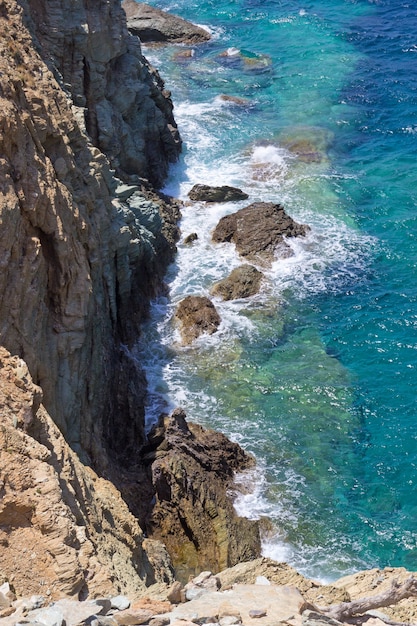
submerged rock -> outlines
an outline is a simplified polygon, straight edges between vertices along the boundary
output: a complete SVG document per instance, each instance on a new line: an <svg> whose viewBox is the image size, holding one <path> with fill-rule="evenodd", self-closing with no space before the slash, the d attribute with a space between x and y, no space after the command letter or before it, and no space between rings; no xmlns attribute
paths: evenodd
<svg viewBox="0 0 417 626"><path fill-rule="evenodd" d="M235 244L238 252L244 257L271 262L278 252L283 257L291 255L291 249L285 241L284 237L304 236L309 230L308 226L296 222L288 215L280 204L261 202L256 202L232 214L221 218L214 231L212 237L214 242L231 242Z"/></svg>
<svg viewBox="0 0 417 626"><path fill-rule="evenodd" d="M205 333L210 335L217 331L221 321L220 317L211 301L207 297L197 296L188 296L179 303L175 316L180 323L180 331L184 343L188 344L201 335Z"/></svg>
<svg viewBox="0 0 417 626"><path fill-rule="evenodd" d="M195 201L216 202L223 202L243 200L248 198L248 194L247 194L238 188L227 186L219 186L219 187L200 184L195 184L188 194L191 200Z"/></svg>
<svg viewBox="0 0 417 626"><path fill-rule="evenodd" d="M200 27L193 24L184 19L143 3L139 3L134 0L123 0L122 6L126 13L128 30L133 34L138 36L142 42L169 42L195 44L210 40L210 36L209 32Z"/></svg>
<svg viewBox="0 0 417 626"><path fill-rule="evenodd" d="M323 128L311 126L295 126L287 129L281 135L279 139L279 144L296 156L299 161L306 163L321 163L328 160L327 152L333 140L333 134L328 130Z"/></svg>
<svg viewBox="0 0 417 626"><path fill-rule="evenodd" d="M259 290L261 281L263 277L263 273L258 270L253 266L246 264L234 269L229 276L215 284L211 291L212 294L223 298L223 300L229 300L249 297L255 295Z"/></svg>

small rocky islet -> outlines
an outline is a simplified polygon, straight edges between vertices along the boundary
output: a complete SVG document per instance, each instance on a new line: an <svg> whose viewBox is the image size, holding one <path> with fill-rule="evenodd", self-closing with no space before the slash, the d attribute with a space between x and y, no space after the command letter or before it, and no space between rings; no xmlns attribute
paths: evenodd
<svg viewBox="0 0 417 626"><path fill-rule="evenodd" d="M125 15L116 0L96 8L87 3L51 2L47 9L30 0L24 10L15 0L4 0L0 14L3 52L0 64L2 191L0 209L2 274L0 373L0 624L8 625L81 626L221 624L319 626L353 622L371 626L416 621L415 581L403 568L363 571L327 585L305 578L287 565L260 556L260 523L238 517L233 509L234 473L254 470L254 459L224 436L188 422L181 408L162 416L147 437L144 430L145 376L131 349L140 334L150 298L164 290L163 277L178 240L179 205L156 192L182 145L162 79L142 56L138 39L127 32ZM243 258L266 266L278 251L287 255L284 237L306 235L308 227L294 223L280 205L257 202L223 219L212 235L218 243L233 243ZM246 264L214 289L222 297L251 297L263 278L256 267ZM245 63L249 71L264 72L269 60L230 52L218 61ZM299 140L288 148L308 162L321 159L311 145ZM208 36L204 29L187 25L187 43L204 42ZM264 237L253 233L253 219L263 214ZM225 199L242 200L244 193L226 188ZM154 14L148 20L145 29L155 31ZM217 188L209 193L218 201Z"/></svg>

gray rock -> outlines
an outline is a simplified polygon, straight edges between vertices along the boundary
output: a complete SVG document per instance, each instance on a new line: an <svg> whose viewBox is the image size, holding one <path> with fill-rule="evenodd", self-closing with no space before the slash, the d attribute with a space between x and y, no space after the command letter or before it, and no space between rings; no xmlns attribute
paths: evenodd
<svg viewBox="0 0 417 626"><path fill-rule="evenodd" d="M249 617L253 619L257 618L261 618L266 616L267 615L267 611L264 609L251 609L249 612Z"/></svg>
<svg viewBox="0 0 417 626"><path fill-rule="evenodd" d="M205 30L179 17L143 3L138 3L133 0L124 0L122 6L126 12L128 29L133 34L139 37L142 42L156 42L199 43L210 40L210 34Z"/></svg>
<svg viewBox="0 0 417 626"><path fill-rule="evenodd" d="M159 615L161 616L155 616L151 619L149 621L149 626L168 626L169 623L170 625L170 621L171 621L169 616Z"/></svg>
<svg viewBox="0 0 417 626"><path fill-rule="evenodd" d="M97 614L102 615L106 615L108 612L112 607L112 603L110 599L106 598L99 598L94 600L95 604L102 608L96 610Z"/></svg>
<svg viewBox="0 0 417 626"><path fill-rule="evenodd" d="M118 622L113 617L109 616L95 616L91 618L90 618L85 622L86 626L119 626Z"/></svg>
<svg viewBox="0 0 417 626"><path fill-rule="evenodd" d="M334 619L312 610L305 610L302 614L302 626L340 626L340 622Z"/></svg>
<svg viewBox="0 0 417 626"><path fill-rule="evenodd" d="M127 597L122 595L117 595L119 596L112 597L110 600L111 604L111 608L113 608L117 609L121 611L126 609L130 607L130 601Z"/></svg>
<svg viewBox="0 0 417 626"><path fill-rule="evenodd" d="M59 610L62 614L65 620L65 626L77 626L79 624L99 615L103 611L104 607L95 601L84 601L80 602L75 600L65 599L60 599L51 606ZM110 600L108 604L110 609Z"/></svg>
<svg viewBox="0 0 417 626"><path fill-rule="evenodd" d="M220 617L219 622L220 626L233 626L241 623L241 619L239 616L229 615L225 615L227 616Z"/></svg>
<svg viewBox="0 0 417 626"><path fill-rule="evenodd" d="M29 613L27 617L32 621L36 623L41 624L44 626L66 626L66 624L62 610L56 606L52 606L44 608L37 609Z"/></svg>
<svg viewBox="0 0 417 626"><path fill-rule="evenodd" d="M247 194L238 188L227 186L221 186L217 187L200 184L195 184L188 194L191 200L195 201L216 202L224 202L244 200L248 198L248 194Z"/></svg>

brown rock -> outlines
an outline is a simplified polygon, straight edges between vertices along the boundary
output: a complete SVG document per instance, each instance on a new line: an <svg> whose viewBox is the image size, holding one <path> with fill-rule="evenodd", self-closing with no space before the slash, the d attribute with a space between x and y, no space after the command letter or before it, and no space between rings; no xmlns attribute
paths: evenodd
<svg viewBox="0 0 417 626"><path fill-rule="evenodd" d="M234 269L228 277L220 281L214 285L211 291L212 295L220 296L224 300L229 300L241 298L246 298L255 295L259 290L263 274L253 266L246 264Z"/></svg>
<svg viewBox="0 0 417 626"><path fill-rule="evenodd" d="M180 302L177 308L175 315L176 319L180 322L180 330L183 342L188 344L201 335L205 333L212 334L217 331L221 321L220 317L211 301L207 297L197 296L188 296Z"/></svg>
<svg viewBox="0 0 417 626"><path fill-rule="evenodd" d="M14 0L1 3L0 30L5 35L0 56L0 266L0 319L2 344L13 354L19 354L26 362L34 380L42 388L45 407L71 446L97 470L121 483L138 484L137 477L126 480L120 464L129 467L144 439L143 421L146 379L137 359L132 358L129 348L136 343L151 298L163 289L163 275L175 252L175 208L151 191L140 175L161 183L167 171L174 130L171 106L159 80L141 55L138 39L129 35L119 1L111 0L101 7L96 3L51 0L48 4L31 0L23 8ZM136 185L138 191L125 202L116 197L117 185L111 167ZM31 416L25 408L15 419L30 432Z"/></svg>
<svg viewBox="0 0 417 626"><path fill-rule="evenodd" d="M216 202L225 202L243 200L248 198L248 194L247 194L238 188L227 186L223 186L217 187L200 184L195 184L188 194L191 200L195 201Z"/></svg>
<svg viewBox="0 0 417 626"><path fill-rule="evenodd" d="M183 588L182 584L178 581L175 581L171 587L169 589L167 595L167 599L173 604L178 604L182 602L183 596Z"/></svg>
<svg viewBox="0 0 417 626"><path fill-rule="evenodd" d="M92 469L84 466L65 441L41 403L41 390L34 384L24 361L18 357L13 357L0 346L0 411L2 416L0 434L1 477L0 522L2 542L0 553L0 572L12 579L17 596L43 594L49 588L51 601L61 596L78 594L113 595L119 590L133 597L145 591L147 578L153 576L160 581L172 579L169 568L158 573L153 570L142 547L143 533L117 490L109 481L98 477ZM31 414L31 420L27 432L22 417L26 410ZM7 583L4 587L6 597L14 598L7 590ZM16 560L16 553L22 556Z"/></svg>
<svg viewBox="0 0 417 626"><path fill-rule="evenodd" d="M133 626L148 623L153 616L152 612L145 609L138 608L134 609L132 606L131 608L115 613L114 618L119 626Z"/></svg>
<svg viewBox="0 0 417 626"><path fill-rule="evenodd" d="M251 104L250 100L236 96L226 94L222 94L221 96L220 94L220 99L226 102L237 105L243 107L247 107L251 105Z"/></svg>
<svg viewBox="0 0 417 626"><path fill-rule="evenodd" d="M233 486L234 473L250 467L255 461L237 445L231 442L222 434L185 421L185 413L178 408L170 417L164 417L150 435L150 444L155 459L151 466L152 478L155 490L155 504L147 523L148 532L165 543L173 561L177 578L185 583L188 579L204 570L217 571L243 560L249 560L259 555L260 547L258 523L236 516L229 493Z"/></svg>
<svg viewBox="0 0 417 626"><path fill-rule="evenodd" d="M189 235L184 238L184 244L188 245L189 244L193 243L194 241L198 240L198 236L197 233L190 233Z"/></svg>
<svg viewBox="0 0 417 626"><path fill-rule="evenodd" d="M283 257L291 253L289 246L285 242L284 237L304 236L309 230L309 226L296 223L285 211L281 205L272 203L256 202L232 214L221 218L214 231L212 237L214 242L231 242L235 244L237 250L242 256L263 261L271 261L279 251Z"/></svg>
<svg viewBox="0 0 417 626"><path fill-rule="evenodd" d="M143 3L139 3L134 0L123 0L122 6L126 13L128 29L133 34L139 37L142 42L169 42L195 44L210 40L210 34L205 30L179 17Z"/></svg>

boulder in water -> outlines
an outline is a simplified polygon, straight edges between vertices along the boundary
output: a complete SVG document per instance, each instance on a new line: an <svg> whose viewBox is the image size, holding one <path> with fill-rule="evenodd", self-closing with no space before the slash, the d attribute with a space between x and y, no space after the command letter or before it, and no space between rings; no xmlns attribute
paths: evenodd
<svg viewBox="0 0 417 626"><path fill-rule="evenodd" d="M202 296L188 296L179 303L175 316L180 323L180 330L183 342L188 345L196 338L205 333L210 335L217 331L221 321L219 314L209 298Z"/></svg>
<svg viewBox="0 0 417 626"><path fill-rule="evenodd" d="M211 186L200 184L195 184L188 194L191 200L195 201L216 202L223 202L243 200L248 199L248 194L247 194L238 188L227 186Z"/></svg>
<svg viewBox="0 0 417 626"><path fill-rule="evenodd" d="M122 6L126 13L128 30L133 34L138 36L142 42L169 42L194 44L204 42L209 40L210 36L209 32L175 15L170 14L161 10L143 3L139 3L134 0L123 0Z"/></svg>
<svg viewBox="0 0 417 626"><path fill-rule="evenodd" d="M211 291L212 294L223 298L223 300L230 300L249 297L258 293L263 274L253 266L248 264L245 264L234 269L229 276L215 284Z"/></svg>
<svg viewBox="0 0 417 626"><path fill-rule="evenodd" d="M305 236L309 230L309 226L297 223L288 215L280 204L261 202L256 202L232 214L221 218L214 231L212 237L213 241L218 243L225 242L230 242L234 243L238 252L244 257L255 259L259 261L271 261L278 253L283 257L291 255L291 250L283 237Z"/></svg>

